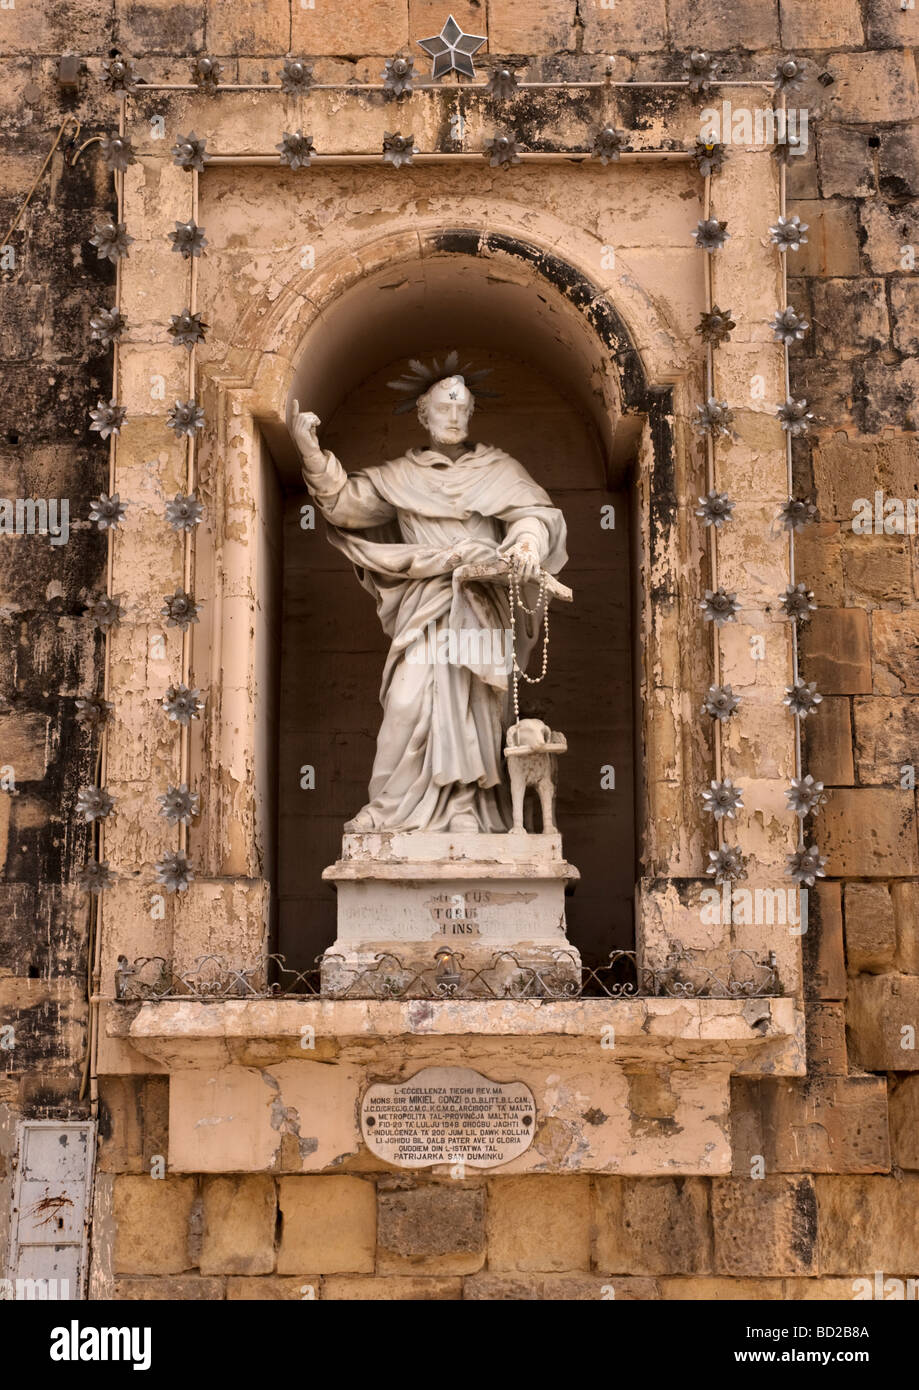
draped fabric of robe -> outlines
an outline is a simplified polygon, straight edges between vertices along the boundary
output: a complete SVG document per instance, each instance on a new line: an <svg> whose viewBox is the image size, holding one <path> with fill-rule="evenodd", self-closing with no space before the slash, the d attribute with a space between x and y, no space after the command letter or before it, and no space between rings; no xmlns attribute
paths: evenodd
<svg viewBox="0 0 919 1390"><path fill-rule="evenodd" d="M304 466L304 478L329 526L329 539L354 564L360 582L375 598L382 627L391 640L380 692L383 716L365 811L375 829L447 831L452 816L472 813L480 831L502 832L511 826L501 762L510 675L508 589L500 583L463 583L457 573L466 565L493 561L518 541L528 536L544 569L556 575L567 561L565 518L520 463L496 447L477 444L454 460L432 448L413 449L398 459L348 475L334 455L326 450L323 464ZM539 617L518 619L518 660L522 666L538 635ZM534 609L539 586L523 585L522 602Z"/></svg>

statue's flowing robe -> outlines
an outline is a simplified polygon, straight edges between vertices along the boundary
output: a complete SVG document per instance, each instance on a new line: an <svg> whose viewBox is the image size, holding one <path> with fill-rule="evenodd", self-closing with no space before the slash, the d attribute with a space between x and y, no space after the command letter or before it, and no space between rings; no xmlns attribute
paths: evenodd
<svg viewBox="0 0 919 1390"><path fill-rule="evenodd" d="M349 475L328 450L322 464L304 467L304 478L329 526L330 541L354 563L360 583L375 597L380 621L391 642L380 693L383 714L366 809L375 829L447 831L452 816L472 813L480 831L505 831L510 824L501 766L502 739L507 717L510 654L503 641L509 628L509 598L506 584L462 581L456 572L466 565L494 561L513 544L528 536L543 568L556 575L567 561L564 517L517 460L495 447L479 444L453 460L433 448L410 449L403 457ZM531 648L539 629L524 616L525 632L518 621L518 661ZM539 589L533 583L524 586L523 601L533 609Z"/></svg>

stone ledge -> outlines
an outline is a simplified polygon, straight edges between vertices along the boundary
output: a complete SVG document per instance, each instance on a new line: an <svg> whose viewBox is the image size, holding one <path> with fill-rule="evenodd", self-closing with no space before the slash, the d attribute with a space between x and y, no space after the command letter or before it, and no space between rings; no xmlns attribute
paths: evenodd
<svg viewBox="0 0 919 1390"><path fill-rule="evenodd" d="M217 1065L246 1064L256 1051L260 1062L286 1058L307 1061L371 1061L374 1053L393 1062L397 1055L420 1066L429 1054L459 1045L481 1056L520 1057L543 1052L549 1038L553 1057L585 1055L587 1048L614 1063L685 1061L715 1064L745 1075L804 1075L804 1012L793 998L723 999L652 998L616 1000L588 999L566 1002L423 1000L400 1001L307 999L198 1001L169 1000L110 1006L105 1012L105 1033L115 1046L109 1053L113 1065L120 1044L174 1070ZM314 1047L302 1048L306 1027L314 1029Z"/></svg>

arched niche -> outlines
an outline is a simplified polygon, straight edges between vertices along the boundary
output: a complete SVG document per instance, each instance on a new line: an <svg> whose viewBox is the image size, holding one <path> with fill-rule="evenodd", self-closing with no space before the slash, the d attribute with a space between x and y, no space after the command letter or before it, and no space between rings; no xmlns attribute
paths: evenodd
<svg viewBox="0 0 919 1390"><path fill-rule="evenodd" d="M575 589L575 604L552 609L548 678L540 686L521 686L521 713L539 716L568 736L569 753L560 763L558 813L566 854L583 876L568 906L569 935L589 962L632 942L634 886L637 874L636 639L640 627L636 556L641 527L633 484L634 462L643 426L667 413L667 391L649 391L640 357L609 301L562 257L514 238L454 228L429 242L428 253L360 277L318 315L301 341L288 397L287 417L295 400L324 420L320 438L351 469L396 456L425 437L413 413L392 414L398 398L385 384L404 369L408 357L441 358L451 349L491 373L488 386L500 399L481 402L473 421L472 438L498 444L517 457L548 490L569 521L569 561L564 578ZM271 857L277 947L293 962L306 966L334 938L335 900L320 871L338 856L342 824L364 802L380 715L378 692L386 645L372 603L341 556L325 541L321 518L315 531L303 530L301 508L308 499L288 433L279 420L264 419L260 426L277 475L269 510L284 519L275 618L281 658L268 678L276 693L277 785L276 836ZM303 790L298 772L306 765L316 768L316 789Z"/></svg>

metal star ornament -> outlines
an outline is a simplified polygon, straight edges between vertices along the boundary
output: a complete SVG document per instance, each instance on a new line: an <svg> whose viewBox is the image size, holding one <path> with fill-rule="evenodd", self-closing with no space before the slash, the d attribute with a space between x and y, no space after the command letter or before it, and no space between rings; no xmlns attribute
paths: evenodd
<svg viewBox="0 0 919 1390"><path fill-rule="evenodd" d="M89 607L89 615L95 624L105 629L117 626L125 612L120 603L119 596L103 596L97 600Z"/></svg>
<svg viewBox="0 0 919 1390"><path fill-rule="evenodd" d="M199 815L199 793L190 791L188 785L184 783L177 787L172 786L168 788L166 793L158 797L162 815L171 822L189 824L193 817Z"/></svg>
<svg viewBox="0 0 919 1390"><path fill-rule="evenodd" d="M781 598L781 606L787 617L793 621L804 622L809 621L812 612L817 610L813 592L809 590L804 582L799 582L795 585L788 586Z"/></svg>
<svg viewBox="0 0 919 1390"><path fill-rule="evenodd" d="M464 34L451 13L439 35L418 41L419 45L432 59L431 77L436 80L453 70L472 79L476 76L472 58L486 42L486 37Z"/></svg>
<svg viewBox="0 0 919 1390"><path fill-rule="evenodd" d="M112 876L108 861L99 862L93 858L85 866L78 877L79 886L85 891L95 894L103 892L112 883Z"/></svg>
<svg viewBox="0 0 919 1390"><path fill-rule="evenodd" d="M785 793L788 803L789 809L802 818L815 813L826 800L823 783L816 780L810 775L800 778L794 778Z"/></svg>
<svg viewBox="0 0 919 1390"><path fill-rule="evenodd" d="M715 882L719 884L747 878L746 861L739 848L732 846L724 846L715 851L709 851L708 855L710 862L706 870L707 874L714 876Z"/></svg>
<svg viewBox="0 0 919 1390"><path fill-rule="evenodd" d="M805 718L816 711L817 707L824 697L817 691L815 682L807 683L799 679L791 686L786 689L783 702L793 715Z"/></svg>
<svg viewBox="0 0 919 1390"><path fill-rule="evenodd" d="M740 608L736 592L726 591L722 585L715 590L705 590L704 598L699 604L703 611L704 620L713 622L717 628L729 622L736 621L736 615Z"/></svg>
<svg viewBox="0 0 919 1390"><path fill-rule="evenodd" d="M117 307L97 310L90 319L91 339L100 342L103 346L108 347L119 341L127 326L125 318Z"/></svg>
<svg viewBox="0 0 919 1390"><path fill-rule="evenodd" d="M177 588L174 594L165 596L165 602L159 614L167 619L166 627L178 627L184 631L190 624L199 622L200 607L191 594Z"/></svg>
<svg viewBox="0 0 919 1390"><path fill-rule="evenodd" d="M204 341L208 325L204 322L201 313L194 313L187 307L179 314L171 316L171 322L167 331L172 337L175 344L184 346L190 350L196 343Z"/></svg>
<svg viewBox="0 0 919 1390"><path fill-rule="evenodd" d="M741 702L739 696L734 695L731 685L718 686L712 685L709 690L702 707L702 712L717 720L724 722L730 718Z"/></svg>
<svg viewBox="0 0 919 1390"><path fill-rule="evenodd" d="M124 519L127 505L120 502L119 494L117 492L109 496L103 493L91 502L89 520L95 523L100 531L117 528Z"/></svg>
<svg viewBox="0 0 919 1390"><path fill-rule="evenodd" d="M169 686L162 700L162 706L169 719L182 725L188 725L192 719L198 719L205 706L199 688L191 688L183 683Z"/></svg>
<svg viewBox="0 0 919 1390"><path fill-rule="evenodd" d="M720 781L713 780L710 784L710 788L702 792L703 809L714 815L716 821L726 817L733 819L737 810L745 808L742 799L742 789L736 786L729 777Z"/></svg>
<svg viewBox="0 0 919 1390"><path fill-rule="evenodd" d="M114 807L114 799L105 788L93 784L80 789L77 801L77 812L87 822L104 819L110 815Z"/></svg>
<svg viewBox="0 0 919 1390"><path fill-rule="evenodd" d="M311 157L315 152L312 137L299 130L295 132L284 132L281 143L274 147L280 152L280 162L293 170L310 167Z"/></svg>
<svg viewBox="0 0 919 1390"><path fill-rule="evenodd" d="M158 861L155 866L156 874L156 882L166 888L167 892L173 893L186 891L189 885L194 879L194 874L191 863L187 856L181 851L165 853L162 860Z"/></svg>
<svg viewBox="0 0 919 1390"><path fill-rule="evenodd" d="M782 522L783 530L799 532L817 520L817 507L812 503L802 499L789 498L783 506L778 515Z"/></svg>
<svg viewBox="0 0 919 1390"><path fill-rule="evenodd" d="M204 510L202 505L196 498L195 494L183 494L179 493L166 507L166 520L175 531L191 532L201 522Z"/></svg>
<svg viewBox="0 0 919 1390"><path fill-rule="evenodd" d="M113 703L99 696L90 696L90 697L76 699L76 720L91 727L98 727L104 725L114 708Z"/></svg>
<svg viewBox="0 0 919 1390"><path fill-rule="evenodd" d="M810 887L814 887L816 877L825 877L826 857L820 855L819 849L816 845L812 844L805 848L801 848L793 854L786 856L787 864L786 873L794 882Z"/></svg>

